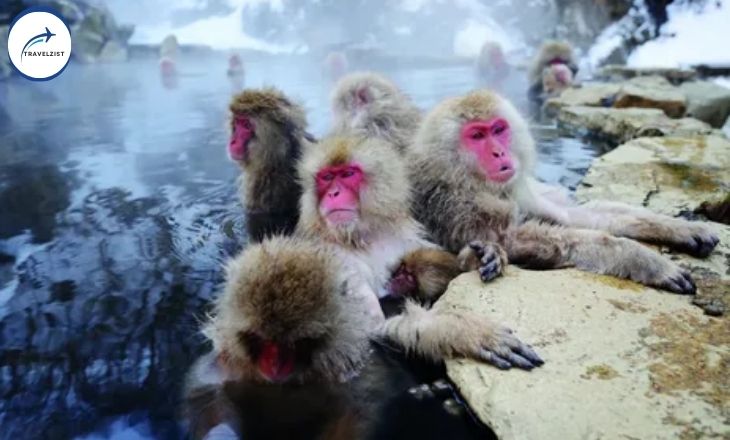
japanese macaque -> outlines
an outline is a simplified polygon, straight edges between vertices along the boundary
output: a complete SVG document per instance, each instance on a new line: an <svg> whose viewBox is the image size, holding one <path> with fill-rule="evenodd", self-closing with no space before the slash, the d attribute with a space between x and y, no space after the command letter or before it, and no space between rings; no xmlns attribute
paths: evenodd
<svg viewBox="0 0 730 440"><path fill-rule="evenodd" d="M362 72L350 74L344 77L335 85L331 100L334 117L334 131L364 137L378 137L391 143L399 152L404 153L417 129L421 119L421 113L406 94L401 91L393 82L381 75L374 73Z"/></svg>
<svg viewBox="0 0 730 440"><path fill-rule="evenodd" d="M228 67L226 72L228 77L240 77L244 75L244 68L243 63L240 57L237 53L232 53L228 59Z"/></svg>
<svg viewBox="0 0 730 440"><path fill-rule="evenodd" d="M574 75L578 72L578 68L573 49L569 43L561 41L546 41L535 56L528 73L528 79L530 86L528 94L531 100L541 101L545 99L549 90L546 87L546 82L552 92L559 92L572 85ZM566 67L572 73L568 76L563 68L557 68L554 66L562 66ZM555 89L554 85L560 85L560 88Z"/></svg>
<svg viewBox="0 0 730 440"><path fill-rule="evenodd" d="M307 124L304 110L275 88L246 90L234 96L230 105L231 117L231 136L228 148L228 156L241 167L243 172L240 187L241 198L245 208L248 234L251 240L260 241L264 236L276 233L290 233L296 225L298 218L298 202L301 190L296 178L296 163L305 145L314 140L306 131Z"/></svg>
<svg viewBox="0 0 730 440"><path fill-rule="evenodd" d="M488 41L483 44L476 62L476 70L478 79L486 85L498 90L501 89L504 81L508 76L510 71L510 67L506 60L502 47L499 43L492 41Z"/></svg>
<svg viewBox="0 0 730 440"><path fill-rule="evenodd" d="M383 345L370 340L383 317L378 313L368 313L374 298L372 292L359 289L333 247L295 237L273 237L249 248L228 264L225 287L203 332L213 344L213 351L199 360L191 370L185 392L184 415L194 438L211 438L214 434L227 433L242 439L291 439L470 438L468 419L447 414L436 399L424 402L409 397L407 389L418 382ZM394 433L408 434L405 438Z"/></svg>
<svg viewBox="0 0 730 440"><path fill-rule="evenodd" d="M470 242L458 250L459 256L455 258L423 238L422 228L411 216L408 209L410 190L407 173L403 160L390 144L376 138L345 137L336 135L321 141L317 147L306 151L300 163L299 173L303 188L300 220L296 233L333 245L347 269L352 272L347 282L379 298L406 293L409 297L402 313L387 320L382 332L408 351L436 361L446 356L464 356L483 360L503 368L514 366L531 369L542 362L533 351L495 324L469 312L459 313L437 303L429 310L418 303L430 303L443 293L451 279L460 272L478 269L483 280L489 280L500 274L504 260L504 252L499 246Z"/></svg>
<svg viewBox="0 0 730 440"><path fill-rule="evenodd" d="M178 56L179 47L177 38L173 35L168 35L162 42L160 46L159 57L159 62L160 70L163 80L175 77L177 74L177 69L176 65Z"/></svg>
<svg viewBox="0 0 730 440"><path fill-rule="evenodd" d="M440 245L451 251L458 251L471 240L500 243L506 250L509 261L530 268L547 269L573 266L586 271L612 275L681 294L695 294L696 287L689 273L668 259L632 239L664 244L699 257L708 256L719 240L707 225L656 214L646 209L617 203L597 202L577 205L559 189L537 182L532 173L536 153L525 121L511 104L497 94L484 90L444 101L425 117L414 142L410 159L412 181L415 188L414 213Z"/></svg>
<svg viewBox="0 0 730 440"><path fill-rule="evenodd" d="M559 95L573 84L573 72L564 64L554 64L544 68L542 75L542 81L543 95L546 97L558 96Z"/></svg>
<svg viewBox="0 0 730 440"><path fill-rule="evenodd" d="M325 73L331 81L336 81L344 75L346 74L349 69L349 64L345 53L337 51L333 51L328 53L323 63L323 69Z"/></svg>

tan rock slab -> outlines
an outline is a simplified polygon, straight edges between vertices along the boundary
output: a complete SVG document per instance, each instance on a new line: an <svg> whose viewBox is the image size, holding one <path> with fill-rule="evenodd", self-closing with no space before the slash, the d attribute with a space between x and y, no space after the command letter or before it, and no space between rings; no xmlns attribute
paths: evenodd
<svg viewBox="0 0 730 440"><path fill-rule="evenodd" d="M649 136L664 136L687 137L715 133L714 129L706 123L692 118L670 119L661 110L638 108L605 108L582 106L569 106L561 109L558 115L558 122L564 128L585 135L592 136L613 144L619 144L635 138Z"/></svg>
<svg viewBox="0 0 730 440"><path fill-rule="evenodd" d="M670 68L662 68L658 67L652 68L635 68L622 65L609 65L602 68L599 72L597 76L611 80L623 79L627 79L644 76L660 76L665 78L673 83L680 83L686 81L695 79L698 73L692 69Z"/></svg>
<svg viewBox="0 0 730 440"><path fill-rule="evenodd" d="M688 103L687 112L687 116L696 118L706 122L716 128L721 128L730 115L730 88L725 87L708 81L692 81L681 84L680 88L681 92L686 96Z"/></svg>
<svg viewBox="0 0 730 440"><path fill-rule="evenodd" d="M442 300L447 306L472 310L511 326L524 341L531 342L546 361L545 365L530 372L515 370L504 371L469 360L447 361L448 374L477 415L493 429L501 440L667 439L674 438L729 438L730 429L730 320L706 316L685 297L646 288L628 281L571 270L529 271L510 266L505 275L488 284L482 284L475 273L465 274L455 280Z"/></svg>

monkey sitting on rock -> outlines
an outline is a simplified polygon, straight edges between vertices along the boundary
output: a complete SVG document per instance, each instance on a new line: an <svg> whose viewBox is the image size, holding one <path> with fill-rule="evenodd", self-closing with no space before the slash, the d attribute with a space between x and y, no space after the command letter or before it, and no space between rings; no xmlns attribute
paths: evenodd
<svg viewBox="0 0 730 440"><path fill-rule="evenodd" d="M695 294L696 287L689 273L674 262L634 240L663 244L698 257L708 256L718 243L718 238L708 225L653 213L647 209L614 202L595 201L583 204L576 204L559 189L538 182L533 175L535 146L525 121L508 101L493 92L482 90L442 101L425 117L410 151L409 162L415 195L413 206L415 216L445 249L456 253L471 240L498 243L505 249L509 261L529 268L542 269L573 267L591 272L612 275L680 294Z"/></svg>

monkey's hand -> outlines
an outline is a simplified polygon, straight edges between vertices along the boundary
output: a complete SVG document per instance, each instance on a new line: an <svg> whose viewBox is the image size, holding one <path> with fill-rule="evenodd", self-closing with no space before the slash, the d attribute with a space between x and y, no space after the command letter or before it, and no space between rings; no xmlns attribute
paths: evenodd
<svg viewBox="0 0 730 440"><path fill-rule="evenodd" d="M719 239L710 227L700 222L693 222L681 220L672 226L673 236L670 244L675 248L690 255L703 258L708 256L712 252L719 242Z"/></svg>
<svg viewBox="0 0 730 440"><path fill-rule="evenodd" d="M383 325L382 334L388 339L402 346L408 352L414 352L439 362L445 358L462 356L486 362L502 369L516 367L529 370L545 363L530 346L520 341L511 330L490 321L470 311L453 309L449 306L437 303L433 309L427 310L412 302L407 302L404 313L389 319Z"/></svg>
<svg viewBox="0 0 730 440"><path fill-rule="evenodd" d="M479 240L475 240L463 247L458 256L460 268L465 272L474 270L478 270L480 277L483 282L488 282L500 275L507 263L507 255L504 249L496 243L485 243Z"/></svg>

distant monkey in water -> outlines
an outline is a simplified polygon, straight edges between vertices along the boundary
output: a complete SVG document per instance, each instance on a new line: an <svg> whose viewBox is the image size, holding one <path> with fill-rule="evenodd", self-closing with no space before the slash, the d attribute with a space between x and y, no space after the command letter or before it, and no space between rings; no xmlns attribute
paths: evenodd
<svg viewBox="0 0 730 440"><path fill-rule="evenodd" d="M401 153L405 152L417 129L421 119L421 114L419 110L407 95L403 92L391 81L380 74L368 72L360 72L346 75L335 86L331 98L334 117L334 126L333 131L337 133L348 133L352 135L364 137L378 137L392 144Z"/></svg>
<svg viewBox="0 0 730 440"><path fill-rule="evenodd" d="M301 190L296 178L296 163L304 147L315 139L307 132L306 116L302 108L274 88L245 90L234 96L230 104L231 120L230 119L231 135L228 147L228 156L240 166L243 172L239 191L245 208L247 230L251 240L260 241L263 237L276 233L292 233L299 216L298 202Z"/></svg>
<svg viewBox="0 0 730 440"><path fill-rule="evenodd" d="M558 94L573 84L574 77L578 71L577 61L572 46L566 41L547 41L542 46L534 58L528 72L528 80L530 87L528 93L529 98L534 101L541 101L550 96Z"/></svg>
<svg viewBox="0 0 730 440"><path fill-rule="evenodd" d="M510 68L501 45L494 41L487 41L482 46L476 62L476 70L479 81L492 88L499 90L501 89L506 78L509 76Z"/></svg>
<svg viewBox="0 0 730 440"><path fill-rule="evenodd" d="M498 243L506 250L509 261L529 268L547 269L573 266L586 271L612 275L681 294L695 294L696 287L688 272L667 258L631 239L664 244L699 257L707 256L717 245L719 239L706 224L659 215L646 209L613 202L575 203L558 188L539 183L533 176L535 146L525 121L508 101L493 92L483 90L443 101L426 116L412 147L409 161L415 196L413 207L415 214L440 245L456 253L471 240Z"/></svg>

